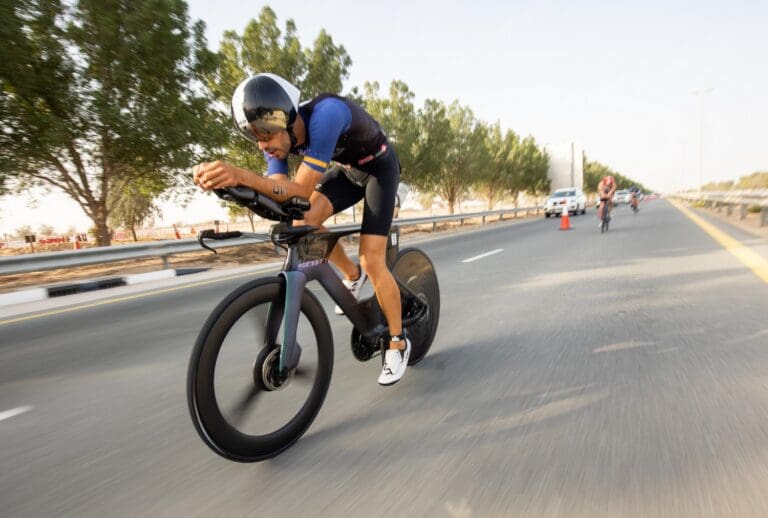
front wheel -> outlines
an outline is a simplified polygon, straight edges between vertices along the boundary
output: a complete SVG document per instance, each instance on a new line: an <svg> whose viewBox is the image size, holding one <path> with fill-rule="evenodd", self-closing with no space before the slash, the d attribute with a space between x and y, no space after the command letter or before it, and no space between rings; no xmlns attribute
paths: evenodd
<svg viewBox="0 0 768 518"><path fill-rule="evenodd" d="M298 366L286 374L279 369L281 327L285 297L283 280L278 277L254 280L234 291L215 308L200 332L190 358L187 383L187 397L192 420L200 437L214 452L228 459L241 462L260 461L277 455L295 443L309 427L320 410L329 386L333 367L333 346L331 329L326 315L317 299L306 289L302 296L296 339L302 350Z"/></svg>
<svg viewBox="0 0 768 518"><path fill-rule="evenodd" d="M408 364L413 365L422 360L429 350L435 337L440 315L440 298L439 285L433 264L426 254L417 249L409 248L401 250L392 268L392 273L399 283L407 288L401 297L404 321L409 316L409 312L413 311L413 297L416 297L427 306L427 311L413 323L405 328L406 333L411 343L412 348Z"/></svg>

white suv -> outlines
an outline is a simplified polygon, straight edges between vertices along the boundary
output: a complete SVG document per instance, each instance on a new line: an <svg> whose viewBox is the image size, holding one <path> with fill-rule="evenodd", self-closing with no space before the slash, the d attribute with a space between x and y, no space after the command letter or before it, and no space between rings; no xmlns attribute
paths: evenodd
<svg viewBox="0 0 768 518"><path fill-rule="evenodd" d="M558 215L563 213L564 207L567 207L569 214L585 214L587 206L587 198L581 189L572 187L555 190L547 200L544 211L546 219L553 215Z"/></svg>

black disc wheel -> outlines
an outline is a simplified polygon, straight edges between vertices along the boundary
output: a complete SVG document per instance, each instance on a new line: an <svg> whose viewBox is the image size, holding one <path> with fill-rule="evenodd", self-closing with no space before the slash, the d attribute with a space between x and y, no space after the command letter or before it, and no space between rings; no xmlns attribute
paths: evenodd
<svg viewBox="0 0 768 518"><path fill-rule="evenodd" d="M303 293L296 337L301 351L298 367L286 372L280 368L282 322L285 294L281 278L266 278L251 282L234 291L215 308L200 332L190 359L187 384L188 403L192 419L201 438L214 451L225 458L242 462L260 461L277 455L295 443L308 428L321 408L330 383L333 364L333 346L331 329L326 315L317 299L307 289Z"/></svg>
<svg viewBox="0 0 768 518"><path fill-rule="evenodd" d="M404 322L412 320L414 315L418 315L414 322L405 326L406 335L411 342L412 348L408 364L414 365L423 359L431 346L438 326L440 311L440 297L438 281L433 264L424 253L416 249L404 249L399 253L391 272L401 285L403 318ZM414 297L418 299L422 304L416 303Z"/></svg>

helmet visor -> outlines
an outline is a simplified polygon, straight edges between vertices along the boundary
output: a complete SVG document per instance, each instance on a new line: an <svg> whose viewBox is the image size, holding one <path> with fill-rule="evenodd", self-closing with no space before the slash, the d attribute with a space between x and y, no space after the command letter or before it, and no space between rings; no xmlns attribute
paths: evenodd
<svg viewBox="0 0 768 518"><path fill-rule="evenodd" d="M271 122L266 121L263 119L257 119L247 124L249 129L254 138L258 141L262 141L269 140L272 136L281 131L285 131L286 128Z"/></svg>

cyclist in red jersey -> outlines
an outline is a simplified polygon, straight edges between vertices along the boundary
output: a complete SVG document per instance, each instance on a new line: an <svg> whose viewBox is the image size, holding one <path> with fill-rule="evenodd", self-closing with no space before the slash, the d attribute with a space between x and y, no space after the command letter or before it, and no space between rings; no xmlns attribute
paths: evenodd
<svg viewBox="0 0 768 518"><path fill-rule="evenodd" d="M598 185L597 192L600 199L600 204L597 213L599 219L602 213L603 204L608 202L608 210L612 212L614 207L613 199L616 189L616 183L614 177L609 175L601 179Z"/></svg>

